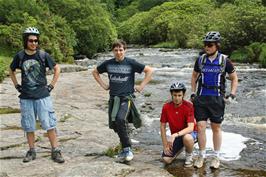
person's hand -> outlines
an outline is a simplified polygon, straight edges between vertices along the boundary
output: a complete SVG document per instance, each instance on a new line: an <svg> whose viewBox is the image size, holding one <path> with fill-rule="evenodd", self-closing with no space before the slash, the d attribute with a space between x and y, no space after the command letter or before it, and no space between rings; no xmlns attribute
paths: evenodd
<svg viewBox="0 0 266 177"><path fill-rule="evenodd" d="M105 84L104 84L103 88L105 89L103 90L109 90L110 89L109 85Z"/></svg>
<svg viewBox="0 0 266 177"><path fill-rule="evenodd" d="M169 139L169 141L171 144L172 147L175 140L176 136L173 134L172 134Z"/></svg>
<svg viewBox="0 0 266 177"><path fill-rule="evenodd" d="M194 102L196 95L195 93L192 93L190 97L190 101L193 102Z"/></svg>
<svg viewBox="0 0 266 177"><path fill-rule="evenodd" d="M140 93L140 92L145 88L140 85L136 85L138 86L135 86L135 91Z"/></svg>
<svg viewBox="0 0 266 177"><path fill-rule="evenodd" d="M48 91L51 92L54 88L55 87L51 84L50 83L47 87Z"/></svg>
<svg viewBox="0 0 266 177"><path fill-rule="evenodd" d="M20 84L16 84L18 85L15 85L16 90L21 93L22 89L22 86Z"/></svg>
<svg viewBox="0 0 266 177"><path fill-rule="evenodd" d="M166 146L164 147L164 151L163 149L165 155L171 156L172 154L172 147L170 142L168 142Z"/></svg>
<svg viewBox="0 0 266 177"><path fill-rule="evenodd" d="M225 101L227 104L232 103L237 103L236 99L236 95L235 95L231 93L229 95L225 96Z"/></svg>

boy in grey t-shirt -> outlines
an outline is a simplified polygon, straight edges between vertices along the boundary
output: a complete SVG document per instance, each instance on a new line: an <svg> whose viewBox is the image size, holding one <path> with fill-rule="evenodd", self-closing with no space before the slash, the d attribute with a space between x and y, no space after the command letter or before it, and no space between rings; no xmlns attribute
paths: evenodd
<svg viewBox="0 0 266 177"><path fill-rule="evenodd" d="M105 61L96 68L94 70L92 73L95 79L103 89L108 90L110 95L110 101L114 103L112 103L112 107L117 106L118 110L115 116L114 125L113 129L118 135L123 149L119 156L120 157L127 161L133 160L133 153L131 149L131 143L128 135L127 120L128 113L131 108L131 102L127 98L132 95L134 91L141 92L145 86L151 79L152 73L153 71L151 67L141 64L136 61L125 56L126 44L123 40L119 40L114 42L112 46L112 50L114 54L114 58ZM145 77L139 86L135 86L135 72L140 73L145 72ZM101 79L100 74L104 73L104 72L108 73L109 83L108 85ZM111 111L110 104L109 106L109 117ZM116 99L120 102L116 106Z"/></svg>

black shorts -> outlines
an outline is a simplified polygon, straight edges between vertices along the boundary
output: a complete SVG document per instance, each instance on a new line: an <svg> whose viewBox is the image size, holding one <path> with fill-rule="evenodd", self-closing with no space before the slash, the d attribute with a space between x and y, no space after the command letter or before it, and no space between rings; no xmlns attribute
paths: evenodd
<svg viewBox="0 0 266 177"><path fill-rule="evenodd" d="M193 103L194 107L194 112L197 122L202 121L207 121L208 117L209 118L211 122L220 124L224 120L224 116L225 104L224 100L222 96L197 96L194 101Z"/></svg>

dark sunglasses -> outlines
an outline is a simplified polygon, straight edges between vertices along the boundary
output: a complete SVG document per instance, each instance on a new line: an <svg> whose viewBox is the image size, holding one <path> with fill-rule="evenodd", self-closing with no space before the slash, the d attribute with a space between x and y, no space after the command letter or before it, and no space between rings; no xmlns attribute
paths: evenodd
<svg viewBox="0 0 266 177"><path fill-rule="evenodd" d="M32 40L34 39L29 39L28 42L33 43L33 42L38 43L38 39Z"/></svg>
<svg viewBox="0 0 266 177"><path fill-rule="evenodd" d="M123 49L114 49L115 52L119 52L117 51L123 52L125 50Z"/></svg>
<svg viewBox="0 0 266 177"><path fill-rule="evenodd" d="M205 48L206 46L208 47L212 47L216 44L212 43L204 43Z"/></svg>

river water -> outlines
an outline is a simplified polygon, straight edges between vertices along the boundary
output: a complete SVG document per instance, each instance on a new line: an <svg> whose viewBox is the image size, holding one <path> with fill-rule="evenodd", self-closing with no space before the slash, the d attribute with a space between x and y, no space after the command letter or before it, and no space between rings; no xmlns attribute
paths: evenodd
<svg viewBox="0 0 266 177"><path fill-rule="evenodd" d="M257 177L266 176L266 95L266 69L261 69L256 65L241 64L235 63L239 80L239 85L237 93L237 102L226 105L225 121L223 123L223 142L221 150L221 157L222 161L220 169L213 171L209 168L209 158L207 158L207 162L203 168L197 170L193 168L183 169L184 154L181 154L174 163L168 166L164 166L160 159L162 148L161 140L159 132L159 121L162 106L166 100L170 99L169 90L169 86L174 82L182 82L186 84L187 88L186 99L190 97L190 81L194 63L199 51L186 49L159 49L143 48L141 49L128 49L126 55L142 63L152 66L154 70L153 80L147 85L142 93L136 94L137 98L136 102L142 114L144 125L141 129L134 131L132 138L137 141L134 146L142 149L148 154L154 157L155 160L148 162L159 166L157 168L164 168L175 176L182 176L186 177L199 176L211 176L220 177L225 176L242 177L255 176ZM212 134L210 130L207 130L207 155L211 156L212 152ZM97 59L99 62L112 57L112 53L103 53L98 55ZM137 82L143 78L143 74L141 75L136 74L136 78ZM197 154L198 147L196 143L194 155ZM227 81L227 91L230 87L230 81Z"/></svg>

